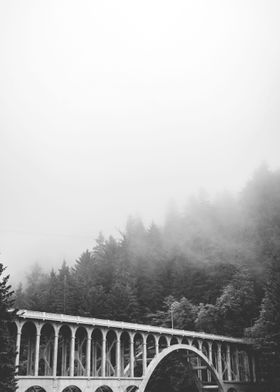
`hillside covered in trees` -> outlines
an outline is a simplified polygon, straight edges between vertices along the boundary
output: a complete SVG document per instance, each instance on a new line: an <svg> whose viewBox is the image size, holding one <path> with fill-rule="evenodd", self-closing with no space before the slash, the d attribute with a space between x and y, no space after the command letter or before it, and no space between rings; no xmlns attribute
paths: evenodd
<svg viewBox="0 0 280 392"><path fill-rule="evenodd" d="M164 225L160 226L153 223L146 228L139 218L129 218L120 238L99 236L93 248L85 251L71 268L65 261L59 270L43 273L38 265L28 274L27 283L23 288L20 284L16 291L16 306L21 308L152 324L171 327L171 313L175 327L235 336L249 336L255 338L256 346L264 352L268 361L279 362L280 333L279 329L280 321L280 171L272 172L262 165L236 198L226 193L210 202L205 195L194 197L188 201L183 211L179 211L174 207L168 211ZM277 371L271 368L266 371Z"/></svg>

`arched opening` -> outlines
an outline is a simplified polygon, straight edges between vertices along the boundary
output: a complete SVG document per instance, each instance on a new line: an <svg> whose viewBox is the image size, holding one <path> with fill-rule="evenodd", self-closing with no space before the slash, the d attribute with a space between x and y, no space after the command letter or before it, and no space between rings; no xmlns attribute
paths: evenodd
<svg viewBox="0 0 280 392"><path fill-rule="evenodd" d="M250 375L249 358L247 352L244 350L240 350L238 353L239 361L238 359L239 367L239 371L240 381L246 381L244 382L250 381Z"/></svg>
<svg viewBox="0 0 280 392"><path fill-rule="evenodd" d="M105 385L102 385L104 386L99 386L101 387L97 388L95 392L113 392L111 388L109 386Z"/></svg>
<svg viewBox="0 0 280 392"><path fill-rule="evenodd" d="M225 344L222 344L221 349L222 368L222 372L223 380L228 380L228 372L227 355L227 349Z"/></svg>
<svg viewBox="0 0 280 392"><path fill-rule="evenodd" d="M139 388L139 392L158 392L159 390L162 392L187 392L199 392L203 389L210 389L214 392L222 392L223 390L217 373L212 365L204 354L194 346L178 344L165 349L159 356L152 361L148 370L147 374ZM208 370L210 375L208 377Z"/></svg>
<svg viewBox="0 0 280 392"><path fill-rule="evenodd" d="M116 356L117 352L117 337L115 331L111 330L109 330L106 336L106 368L105 373L106 377L112 377L116 376L116 368L117 360Z"/></svg>
<svg viewBox="0 0 280 392"><path fill-rule="evenodd" d="M165 336L160 336L159 341L159 352L160 352L166 348L167 348L168 344L167 345L167 340Z"/></svg>
<svg viewBox="0 0 280 392"><path fill-rule="evenodd" d="M156 343L154 335L150 334L147 337L147 345L146 343L147 351L147 367L155 356L156 354Z"/></svg>
<svg viewBox="0 0 280 392"><path fill-rule="evenodd" d="M195 378L195 375L190 366L188 360L186 351L185 353L172 352L169 356L165 357L157 367L154 372L149 381L145 389L145 392L159 392L157 391L166 392L182 392L180 391L200 392L197 386L198 382Z"/></svg>
<svg viewBox="0 0 280 392"><path fill-rule="evenodd" d="M216 342L213 342L212 347L212 361L213 365L217 372L218 370L218 346Z"/></svg>
<svg viewBox="0 0 280 392"><path fill-rule="evenodd" d="M28 376L34 375L35 369L35 355L36 335L37 333L35 323L27 321L23 326L22 329L21 341L20 352L19 371L19 375Z"/></svg>
<svg viewBox="0 0 280 392"><path fill-rule="evenodd" d="M238 350L236 346L231 346L230 356L231 366L231 376L233 381L239 381L238 361Z"/></svg>
<svg viewBox="0 0 280 392"><path fill-rule="evenodd" d="M192 345L198 349L199 349L199 344L197 339L193 339L192 344Z"/></svg>
<svg viewBox="0 0 280 392"><path fill-rule="evenodd" d="M35 385L36 386L32 386L28 388L25 392L46 392L45 389L42 388L42 387Z"/></svg>
<svg viewBox="0 0 280 392"><path fill-rule="evenodd" d="M49 376L53 374L53 364L54 342L54 330L53 326L49 324L46 324L42 327L41 332L40 342L39 361L39 367L38 372L39 376Z"/></svg>
<svg viewBox="0 0 280 392"><path fill-rule="evenodd" d="M135 392L139 389L138 388L137 386L130 385L132 386L127 387L125 391L126 392Z"/></svg>
<svg viewBox="0 0 280 392"><path fill-rule="evenodd" d="M121 360L120 373L121 377L126 377L130 376L131 369L130 368L130 337L128 333L129 332L124 331L121 335L120 341L121 345Z"/></svg>
<svg viewBox="0 0 280 392"><path fill-rule="evenodd" d="M103 337L102 333L100 329L94 329L94 330L92 334L92 352L91 350L92 359L91 364L92 362L92 370L91 372L93 377L101 377L102 375L102 345Z"/></svg>
<svg viewBox="0 0 280 392"><path fill-rule="evenodd" d="M86 376L86 359L87 339L87 333L84 327L79 327L76 332L75 347L74 371L74 376Z"/></svg>
<svg viewBox="0 0 280 392"><path fill-rule="evenodd" d="M81 391L77 386L73 385L69 386L63 389L63 392L81 392Z"/></svg>
<svg viewBox="0 0 280 392"><path fill-rule="evenodd" d="M173 336L172 337L170 343L170 345L178 344L178 340L177 337Z"/></svg>
<svg viewBox="0 0 280 392"><path fill-rule="evenodd" d="M69 376L70 374L70 357L71 335L71 330L69 326L65 325L64 325L60 328L59 332L58 345L57 367L57 375L60 376Z"/></svg>
<svg viewBox="0 0 280 392"><path fill-rule="evenodd" d="M204 355L208 358L209 358L209 348L208 343L207 341L203 341L202 346L202 351Z"/></svg>
<svg viewBox="0 0 280 392"><path fill-rule="evenodd" d="M136 333L134 337L134 376L137 377L142 377L143 373L143 356L144 342L143 337L140 333Z"/></svg>
<svg viewBox="0 0 280 392"><path fill-rule="evenodd" d="M211 379L211 374L208 368L206 367L201 369L201 377L205 382L209 382ZM201 350L202 348L202 352L209 360L209 346L207 341L203 341L202 343ZM200 365L201 367L201 362Z"/></svg>

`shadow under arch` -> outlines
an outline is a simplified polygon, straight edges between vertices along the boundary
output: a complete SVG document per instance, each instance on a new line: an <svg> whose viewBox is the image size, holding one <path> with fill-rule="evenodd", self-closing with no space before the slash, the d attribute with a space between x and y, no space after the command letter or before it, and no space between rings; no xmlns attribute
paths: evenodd
<svg viewBox="0 0 280 392"><path fill-rule="evenodd" d="M83 392L78 387L74 385L71 385L69 386L65 388L64 388L62 392Z"/></svg>
<svg viewBox="0 0 280 392"><path fill-rule="evenodd" d="M217 384L218 389L217 392L224 392L223 386L218 374L212 363L209 360L199 349L194 346L186 344L176 344L166 348L157 355L151 362L148 368L147 367L147 372L142 381L139 387L138 392L145 392L147 386L153 374L156 369L162 362L162 361L173 353L178 352L182 352L186 353L190 352L195 354L204 361L206 365L208 370L212 373L214 379Z"/></svg>
<svg viewBox="0 0 280 392"><path fill-rule="evenodd" d="M110 387L106 385L101 385L103 386L98 387L95 392L113 392L111 388Z"/></svg>
<svg viewBox="0 0 280 392"><path fill-rule="evenodd" d="M45 389L37 385L35 385L30 387L24 392L46 392Z"/></svg>

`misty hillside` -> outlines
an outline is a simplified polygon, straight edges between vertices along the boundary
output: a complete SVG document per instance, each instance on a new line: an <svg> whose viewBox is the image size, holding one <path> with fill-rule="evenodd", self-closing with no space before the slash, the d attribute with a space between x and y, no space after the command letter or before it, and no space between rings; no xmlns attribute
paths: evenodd
<svg viewBox="0 0 280 392"><path fill-rule="evenodd" d="M263 165L255 173L237 197L227 194L222 195L211 201L203 194L187 201L184 210L179 210L172 205L167 213L165 222L161 227L155 224L145 227L140 218L130 217L120 239L99 237L92 250L85 250L71 268L65 261L59 270L45 274L38 264L29 272L27 282L23 289L21 284L16 291L16 305L20 308L89 316L93 317L153 324L171 327L171 308L174 321L174 327L229 335L242 336L246 328L252 327L256 334L264 313L264 299L267 295L266 284L271 278L273 268L279 269L279 262L275 263L280 243L280 171L271 172Z"/></svg>

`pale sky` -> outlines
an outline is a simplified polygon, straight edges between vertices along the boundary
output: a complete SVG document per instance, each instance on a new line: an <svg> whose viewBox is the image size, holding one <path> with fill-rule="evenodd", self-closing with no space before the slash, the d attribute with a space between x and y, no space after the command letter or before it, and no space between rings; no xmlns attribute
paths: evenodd
<svg viewBox="0 0 280 392"><path fill-rule="evenodd" d="M259 165L265 160L271 169L280 168L280 22L280 2L276 0L207 0L137 1L8 0L0 3L0 260L7 266L13 280L21 279L29 265L37 261L47 269L61 264L63 259L72 264L84 250L92 248L99 231L114 235L123 228L128 215L140 215L145 223L162 222L168 201L173 198L182 206L189 195L203 188L211 194L225 190L237 193Z"/></svg>

